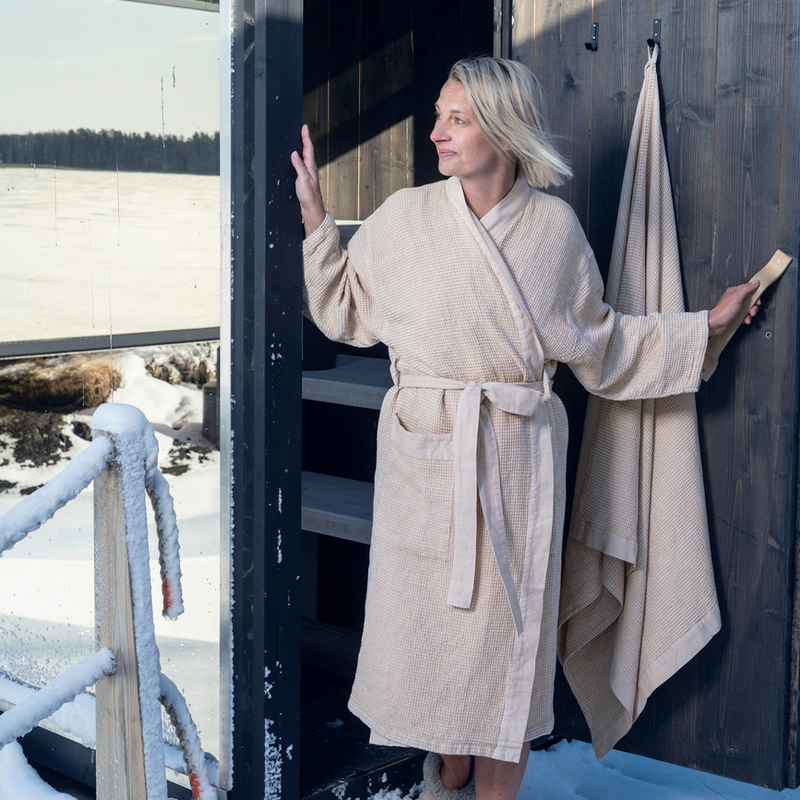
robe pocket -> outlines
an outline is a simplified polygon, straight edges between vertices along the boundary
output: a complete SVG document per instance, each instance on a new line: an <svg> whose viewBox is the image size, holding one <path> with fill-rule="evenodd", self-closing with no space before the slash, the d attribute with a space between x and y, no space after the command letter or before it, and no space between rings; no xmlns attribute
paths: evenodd
<svg viewBox="0 0 800 800"><path fill-rule="evenodd" d="M385 476L383 490L392 510L381 526L383 535L390 545L426 558L447 559L451 554L453 519L452 498L453 476L452 451L452 434L432 434L412 433L403 426L398 417L394 415L391 426L391 438L394 445Z"/></svg>
<svg viewBox="0 0 800 800"><path fill-rule="evenodd" d="M392 423L392 440L403 453L414 458L438 460L452 460L453 434L432 434L412 433L403 426L396 414Z"/></svg>

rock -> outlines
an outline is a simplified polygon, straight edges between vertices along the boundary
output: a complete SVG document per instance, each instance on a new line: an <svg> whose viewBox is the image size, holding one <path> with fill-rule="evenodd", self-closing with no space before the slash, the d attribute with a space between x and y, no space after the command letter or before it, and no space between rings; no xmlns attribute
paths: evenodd
<svg viewBox="0 0 800 800"><path fill-rule="evenodd" d="M4 492L9 491L17 485L16 482L0 479L0 492Z"/></svg>
<svg viewBox="0 0 800 800"><path fill-rule="evenodd" d="M95 354L66 355L11 362L0 368L0 404L10 407L41 411L58 411L65 413L84 407L93 407L108 401L112 388L118 388L122 376L117 369L113 369L107 356Z"/></svg>
<svg viewBox="0 0 800 800"><path fill-rule="evenodd" d="M63 454L72 449L73 443L63 430L64 422L62 415L0 407L0 436L5 441L13 441L13 454L15 463L36 466L51 465L59 462Z"/></svg>
<svg viewBox="0 0 800 800"><path fill-rule="evenodd" d="M178 441L174 441L168 454L170 464L161 466L161 472L168 475L182 475L189 471L194 456L197 456L197 463L203 463L208 460L210 453L210 448Z"/></svg>
<svg viewBox="0 0 800 800"><path fill-rule="evenodd" d="M92 441L92 429L90 425L81 421L77 420L72 422L72 430L75 435L86 441Z"/></svg>
<svg viewBox="0 0 800 800"><path fill-rule="evenodd" d="M167 345L160 348L146 359L145 367L154 377L174 385L184 382L192 383L201 387L209 381L216 379L216 353L218 345L215 341L174 345Z"/></svg>

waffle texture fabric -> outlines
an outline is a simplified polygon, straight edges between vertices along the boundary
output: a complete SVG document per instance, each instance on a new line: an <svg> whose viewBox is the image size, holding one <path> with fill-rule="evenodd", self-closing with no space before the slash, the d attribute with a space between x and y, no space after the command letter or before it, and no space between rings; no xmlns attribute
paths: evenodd
<svg viewBox="0 0 800 800"><path fill-rule="evenodd" d="M568 363L586 388L607 398L635 400L697 391L707 339L707 312L631 316L619 314L603 301L603 284L591 250L571 208L519 180L506 198L479 222L466 207L459 179L452 179L395 193L361 226L346 251L339 248L339 233L330 215L304 242L304 288L307 313L329 338L357 346L387 343L395 385L385 397L379 418L374 513L364 630L349 708L370 727L374 743L417 747L438 753L470 754L517 762L523 742L550 732L553 725L553 696L564 511L567 420L561 400L545 391L559 361ZM478 394L480 432L464 464L452 458L456 437L463 443L462 397ZM506 564L496 552L479 497L501 498ZM531 401L514 414L500 407L493 385L516 383ZM504 574L510 575L521 613L521 626L516 625ZM463 478L475 461L478 485L465 497ZM455 502L454 474L461 485L458 508ZM469 549L475 558L469 575Z"/></svg>
<svg viewBox="0 0 800 800"><path fill-rule="evenodd" d="M589 398L565 560L561 599L558 652L568 680L589 724L595 753L599 759L629 730L653 691L692 658L721 627L712 565L694 396L682 395L660 399L630 400L614 403L595 397ZM647 64L629 148L605 300L621 314L643 315L658 312L676 314L684 310L678 245L671 189L660 121L655 48Z"/></svg>

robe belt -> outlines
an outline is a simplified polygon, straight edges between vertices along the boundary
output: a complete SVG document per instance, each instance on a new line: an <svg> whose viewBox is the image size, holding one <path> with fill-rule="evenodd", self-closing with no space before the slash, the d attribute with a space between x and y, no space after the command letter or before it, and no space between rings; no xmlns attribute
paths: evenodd
<svg viewBox="0 0 800 800"><path fill-rule="evenodd" d="M480 501L499 572L504 585L518 635L523 631L522 614L518 595L511 573L502 500L500 468L497 443L489 411L481 402L484 398L505 412L530 419L532 428L540 424L549 427L549 419L543 401L550 397L550 378L545 372L543 381L523 383L497 382L464 382L420 374L400 373L395 375L399 388L460 389L453 436L454 504L454 558L447 600L450 605L462 608L470 608L474 589L477 548L477 496ZM549 466L552 475L552 452L538 454ZM531 430L532 444L538 439ZM536 475L536 464L532 463L532 471ZM553 486L551 481L545 481L545 486Z"/></svg>

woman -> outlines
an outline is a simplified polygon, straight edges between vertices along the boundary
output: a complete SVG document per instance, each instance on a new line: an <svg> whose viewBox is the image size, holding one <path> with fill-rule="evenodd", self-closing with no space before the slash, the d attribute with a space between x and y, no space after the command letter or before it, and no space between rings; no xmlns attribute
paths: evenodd
<svg viewBox="0 0 800 800"><path fill-rule="evenodd" d="M338 231L323 205L309 130L302 128L303 155L291 154L306 233L304 246L306 299L310 315L328 337L362 347L382 341L389 346L394 384L383 404L379 425L374 517L364 634L350 707L372 730L372 743L421 747L432 752L425 764L426 790L433 797L465 787L480 800L512 800L518 792L531 740L551 732L557 613L565 494L566 416L561 402L549 391L557 361L568 363L587 390L611 399L639 399L697 391L707 338L726 329L754 284L731 287L712 311L635 317L618 314L602 302L603 285L590 248L571 208L538 189L562 183L571 172L550 142L538 108L539 88L529 70L513 61L477 57L456 63L440 93L432 137L446 181L395 193L362 226L345 253L338 248Z"/></svg>

